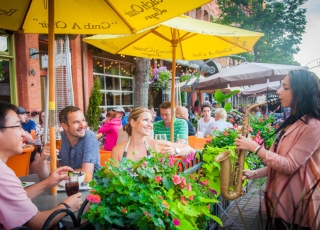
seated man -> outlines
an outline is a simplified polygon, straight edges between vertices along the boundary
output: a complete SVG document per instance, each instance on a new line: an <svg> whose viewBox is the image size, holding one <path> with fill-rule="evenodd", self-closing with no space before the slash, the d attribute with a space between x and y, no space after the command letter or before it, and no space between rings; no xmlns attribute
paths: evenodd
<svg viewBox="0 0 320 230"><path fill-rule="evenodd" d="M226 121L227 117L227 113L225 109L223 108L219 108L215 110L215 120L217 120L208 127L208 128L212 130L217 130L221 132L222 132L226 129L233 128L233 125L230 123Z"/></svg>
<svg viewBox="0 0 320 230"><path fill-rule="evenodd" d="M171 102L166 101L161 104L160 105L160 113L162 120L154 123L154 134L166 134L166 137L169 142L170 140L170 135L171 115ZM185 140L186 142L185 144L189 143L188 142L188 125L186 121L182 119L176 118L174 118L174 142L178 141L177 140L178 133L180 138Z"/></svg>
<svg viewBox="0 0 320 230"><path fill-rule="evenodd" d="M212 135L213 133L211 129L209 128L207 128L215 122L214 118L211 117L211 112L212 108L211 108L210 104L205 104L201 106L201 111L203 115L203 119L202 117L198 122L198 126L197 128L198 134L201 133L201 137L205 137L208 135Z"/></svg>
<svg viewBox="0 0 320 230"><path fill-rule="evenodd" d="M32 135L28 131L23 128L23 124L26 123L27 119L27 112L24 108L20 107L18 107L16 113L17 111L18 117L19 119L22 127L24 131L22 136L27 142L32 143L36 141L36 140L33 139Z"/></svg>
<svg viewBox="0 0 320 230"><path fill-rule="evenodd" d="M67 172L73 169L69 167L61 167L51 173L50 177L43 181L24 189L23 188L19 179L11 169L6 164L8 158L17 154L21 154L22 150L22 136L23 132L20 121L16 113L17 111L17 107L7 102L0 101L0 188L0 200L1 204L0 209L0 229L12 229L21 226L25 226L31 229L41 229L47 218L55 211L61 209L66 209L68 205L71 211L77 211L80 207L82 203L81 197L81 193L75 194L67 198L60 204L56 207L50 210L43 211L39 211L37 207L30 201L47 189L56 185L61 181L67 178ZM57 223L60 219L64 217L65 213L62 213L50 223L53 225Z"/></svg>
<svg viewBox="0 0 320 230"><path fill-rule="evenodd" d="M89 173L93 175L94 172L100 168L100 161L99 144L95 134L91 131L87 130L87 126L83 112L77 107L71 106L67 106L60 112L59 117L60 124L64 131L61 132L62 143L61 148L59 152L59 164L62 166L69 166L73 168L78 171ZM48 160L50 153L50 145L45 145L42 151L41 157L37 166L37 172L40 179L44 179L48 177L50 172L50 163Z"/></svg>
<svg viewBox="0 0 320 230"><path fill-rule="evenodd" d="M195 130L193 126L192 127L192 123L188 120L189 115L188 113L188 109L184 107L180 106L177 106L176 109L176 117L182 119L183 119L187 122L188 126L188 136L195 136Z"/></svg>
<svg viewBox="0 0 320 230"><path fill-rule="evenodd" d="M25 122L22 122L22 126L24 130L25 130L29 133L31 133L31 130L36 130L36 122L30 119L30 112L28 111L27 110L25 114L26 116ZM21 107L18 108L23 110L25 110Z"/></svg>

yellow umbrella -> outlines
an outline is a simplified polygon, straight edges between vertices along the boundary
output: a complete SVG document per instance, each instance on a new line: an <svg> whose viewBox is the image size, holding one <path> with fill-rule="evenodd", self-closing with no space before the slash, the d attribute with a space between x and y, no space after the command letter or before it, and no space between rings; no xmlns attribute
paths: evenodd
<svg viewBox="0 0 320 230"><path fill-rule="evenodd" d="M98 35L85 38L84 41L110 53L117 54L124 54L134 56L161 59L172 59L172 73L171 98L172 108L171 131L171 136L170 140L173 141L174 129L173 130L175 99L174 101L176 59L185 60L197 60L230 55L245 52L252 51L254 45L263 34L261 33L248 31L232 27L194 19L184 16L180 16L161 23L157 26L140 31L134 35Z"/></svg>
<svg viewBox="0 0 320 230"><path fill-rule="evenodd" d="M54 37L55 33L64 34L96 34L107 33L112 34L134 33L139 30L153 25L196 8L210 1L211 0L185 0L165 1L117 0L1 0L0 11L0 28L27 33L48 33L48 57L49 89L49 123L51 171L56 170L55 118L54 120L55 102L55 77L54 72L55 66L54 59ZM57 194L57 189L53 188L50 193Z"/></svg>
<svg viewBox="0 0 320 230"><path fill-rule="evenodd" d="M135 0L55 0L55 16L54 25L56 34L129 34L159 23L196 8L211 1L209 0L195 0L155 1L151 0L147 1ZM16 31L21 30L25 33L48 34L48 0L1 0L0 23L0 28Z"/></svg>

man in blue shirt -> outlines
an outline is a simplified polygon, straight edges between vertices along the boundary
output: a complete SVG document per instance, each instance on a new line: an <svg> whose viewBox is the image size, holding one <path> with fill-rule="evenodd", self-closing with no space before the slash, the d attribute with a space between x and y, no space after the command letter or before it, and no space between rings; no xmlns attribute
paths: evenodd
<svg viewBox="0 0 320 230"><path fill-rule="evenodd" d="M21 124L24 130L25 130L30 133L31 133L31 130L36 130L36 122L30 119L29 114L30 116L30 112L28 111L26 111L26 117L25 122L22 122Z"/></svg>
<svg viewBox="0 0 320 230"><path fill-rule="evenodd" d="M59 121L64 131L61 134L62 143L61 148L58 155L59 161L60 166L69 166L78 171L79 171L91 174L91 175L100 168L100 163L99 144L97 139L95 135L91 130L87 130L87 124L83 112L77 107L71 106L67 106L60 112L59 117ZM48 177L50 173L50 162L47 160L50 155L50 145L45 145L42 152L39 162L37 166L37 173L40 179L44 179Z"/></svg>

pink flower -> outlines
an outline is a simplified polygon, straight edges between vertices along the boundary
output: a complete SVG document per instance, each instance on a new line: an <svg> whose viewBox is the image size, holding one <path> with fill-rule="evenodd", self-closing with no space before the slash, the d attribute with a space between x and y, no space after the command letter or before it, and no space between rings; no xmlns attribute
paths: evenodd
<svg viewBox="0 0 320 230"><path fill-rule="evenodd" d="M156 182L159 183L164 179L160 176L156 176L155 179Z"/></svg>
<svg viewBox="0 0 320 230"><path fill-rule="evenodd" d="M248 126L248 131L250 132L254 131L253 130L251 126Z"/></svg>
<svg viewBox="0 0 320 230"><path fill-rule="evenodd" d="M148 164L149 163L145 161L141 163L143 164L141 165L147 166Z"/></svg>
<svg viewBox="0 0 320 230"><path fill-rule="evenodd" d="M188 189L188 191L192 191L192 188L191 183L188 183L187 191Z"/></svg>
<svg viewBox="0 0 320 230"><path fill-rule="evenodd" d="M224 136L228 136L229 134L229 132L228 131L224 131L223 134Z"/></svg>
<svg viewBox="0 0 320 230"><path fill-rule="evenodd" d="M236 121L232 118L230 118L229 121L233 123Z"/></svg>
<svg viewBox="0 0 320 230"><path fill-rule="evenodd" d="M176 226L180 226L180 221L179 220L175 218L176 219L173 219L172 223Z"/></svg>
<svg viewBox="0 0 320 230"><path fill-rule="evenodd" d="M182 178L181 184L185 186L186 184L186 179L187 178L183 177Z"/></svg>
<svg viewBox="0 0 320 230"><path fill-rule="evenodd" d="M163 199L163 197L159 195L158 197L159 199Z"/></svg>
<svg viewBox="0 0 320 230"><path fill-rule="evenodd" d="M195 154L193 151L189 153L186 158L183 159L184 163L187 164L189 164L194 158ZM208 144L210 142L209 140Z"/></svg>
<svg viewBox="0 0 320 230"><path fill-rule="evenodd" d="M182 183L181 182L180 176L179 175L175 175L173 178L173 181L175 185Z"/></svg>
<svg viewBox="0 0 320 230"><path fill-rule="evenodd" d="M194 198L194 196L190 196L189 199L191 202Z"/></svg>
<svg viewBox="0 0 320 230"><path fill-rule="evenodd" d="M122 213L127 213L127 209L123 207L121 207L122 211L121 209Z"/></svg>
<svg viewBox="0 0 320 230"><path fill-rule="evenodd" d="M164 213L167 217L169 214L170 213L166 210L164 210Z"/></svg>
<svg viewBox="0 0 320 230"><path fill-rule="evenodd" d="M168 166L171 167L169 166L174 166L174 156L172 155L169 156L169 161Z"/></svg>
<svg viewBox="0 0 320 230"><path fill-rule="evenodd" d="M208 180L204 180L202 183L205 185L208 185L209 184Z"/></svg>
<svg viewBox="0 0 320 230"><path fill-rule="evenodd" d="M95 203L97 204L101 202L101 197L98 195L94 194L91 194L87 195L86 199L90 202Z"/></svg>
<svg viewBox="0 0 320 230"><path fill-rule="evenodd" d="M165 159L161 158L158 160L163 164L164 164L164 160Z"/></svg>
<svg viewBox="0 0 320 230"><path fill-rule="evenodd" d="M152 216L146 211L144 211L145 216L149 218Z"/></svg>
<svg viewBox="0 0 320 230"><path fill-rule="evenodd" d="M260 121L258 122L263 122L262 118L257 119Z"/></svg>
<svg viewBox="0 0 320 230"><path fill-rule="evenodd" d="M187 202L184 196L181 196L180 201L185 205L187 205Z"/></svg>

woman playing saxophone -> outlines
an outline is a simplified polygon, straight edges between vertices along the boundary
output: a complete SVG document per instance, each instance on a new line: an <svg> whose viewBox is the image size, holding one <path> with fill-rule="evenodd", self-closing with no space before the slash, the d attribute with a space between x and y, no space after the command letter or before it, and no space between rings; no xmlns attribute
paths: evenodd
<svg viewBox="0 0 320 230"><path fill-rule="evenodd" d="M291 109L291 114L280 127L275 132L277 136L270 150L266 150L263 146L258 144L250 139L239 135L235 142L237 149L242 149L251 151L258 155L265 162L266 167L253 171L249 170L245 172L243 179L250 179L262 177L267 177L265 193L265 206L268 216L268 229L310 229L315 230L320 228L320 140L319 136L320 132L320 81L314 73L304 70L292 70L285 78L282 83L282 87L277 92L282 107Z"/></svg>

